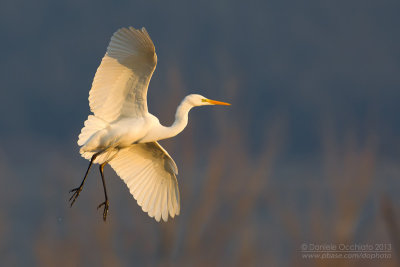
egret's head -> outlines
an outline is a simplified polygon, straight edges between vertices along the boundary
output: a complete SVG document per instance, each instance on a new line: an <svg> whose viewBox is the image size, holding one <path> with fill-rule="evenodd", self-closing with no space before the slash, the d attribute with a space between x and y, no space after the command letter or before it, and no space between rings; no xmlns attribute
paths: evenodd
<svg viewBox="0 0 400 267"><path fill-rule="evenodd" d="M212 105L231 105L228 103L219 101L211 100L203 96L196 94L191 94L186 97L186 101L188 101L191 105L195 106Z"/></svg>

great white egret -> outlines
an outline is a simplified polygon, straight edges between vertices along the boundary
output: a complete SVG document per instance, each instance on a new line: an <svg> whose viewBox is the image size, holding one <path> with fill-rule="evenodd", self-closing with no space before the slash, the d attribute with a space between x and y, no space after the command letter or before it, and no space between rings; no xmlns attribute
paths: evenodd
<svg viewBox="0 0 400 267"><path fill-rule="evenodd" d="M156 117L148 112L147 103L147 93L149 82L158 62L154 44L144 27L140 30L130 27L120 29L114 33L108 46L107 51L100 64L95 75L89 95L89 101L90 109L95 115L89 115L79 136L78 143L81 155L90 162L84 177L79 187L71 190L72 195L70 201L72 206L81 192L90 169L93 163L100 163L100 172L104 189L105 201L97 207L104 206L103 219L106 220L109 204L103 172L104 167L108 163L124 181L137 202L150 217L154 217L159 222L161 218L167 222L169 213L172 218L180 213L180 199L177 178L178 170L174 161L168 153L157 141L175 136L185 128L188 122L188 113L192 107L207 105L231 105L228 103L212 100L197 94L192 94L185 97L178 107L175 116L175 122L169 127L162 126Z"/></svg>

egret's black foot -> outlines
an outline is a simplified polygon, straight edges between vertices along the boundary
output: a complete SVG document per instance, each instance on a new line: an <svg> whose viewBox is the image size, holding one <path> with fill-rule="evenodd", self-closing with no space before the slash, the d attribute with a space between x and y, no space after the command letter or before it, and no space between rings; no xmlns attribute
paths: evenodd
<svg viewBox="0 0 400 267"><path fill-rule="evenodd" d="M78 188L73 189L69 191L69 193L73 193L74 194L70 197L69 201L71 202L70 206L72 207L72 206L78 197L81 191L82 191L82 187L78 187Z"/></svg>
<svg viewBox="0 0 400 267"><path fill-rule="evenodd" d="M106 219L109 207L109 202L110 201L106 200L104 202L100 204L97 208L98 209L102 206L104 206L103 216L103 220L106 221Z"/></svg>

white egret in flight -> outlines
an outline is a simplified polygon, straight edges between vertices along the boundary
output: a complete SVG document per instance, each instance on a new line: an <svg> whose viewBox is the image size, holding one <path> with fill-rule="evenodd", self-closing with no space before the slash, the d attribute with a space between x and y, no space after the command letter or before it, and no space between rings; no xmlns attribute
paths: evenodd
<svg viewBox="0 0 400 267"><path fill-rule="evenodd" d="M100 163L100 172L104 189L105 201L97 207L104 206L103 219L106 220L109 204L103 172L105 165L109 164L124 181L127 185L131 193L143 210L158 221L162 218L164 222L168 220L168 215L172 218L180 213L180 199L177 178L178 170L174 161L168 153L157 141L175 136L185 128L188 122L188 113L192 107L207 105L231 105L227 103L211 100L197 94L192 94L185 97L178 107L175 116L175 122L169 127L163 126L156 117L148 112L147 103L147 93L149 82L158 62L154 44L144 27L140 30L130 27L120 29L114 33L108 46L107 51L100 64L95 75L89 95L90 109L95 115L89 115L80 133L78 143L82 157L91 160L80 186L70 191L72 195L70 201L72 206L81 192L86 178L93 163Z"/></svg>

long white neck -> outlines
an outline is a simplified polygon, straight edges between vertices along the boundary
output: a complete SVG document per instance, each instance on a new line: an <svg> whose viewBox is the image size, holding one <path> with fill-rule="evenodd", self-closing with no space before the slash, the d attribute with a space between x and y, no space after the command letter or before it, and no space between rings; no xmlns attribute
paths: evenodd
<svg viewBox="0 0 400 267"><path fill-rule="evenodd" d="M188 114L191 108L193 108L193 104L192 106L186 98L180 103L180 104L177 108L175 116L175 120L173 124L171 126L167 127L161 125L161 124L156 128L154 132L150 134L141 141L142 142L154 141L159 140L170 138L177 135L178 134L183 131L183 129L187 126L188 120Z"/></svg>
<svg viewBox="0 0 400 267"><path fill-rule="evenodd" d="M190 104L184 99L177 108L175 115L175 120L173 124L169 127L167 127L167 128L169 132L169 137L171 137L175 136L181 132L182 132L185 127L187 126L188 122L188 114L192 107L193 109L193 105Z"/></svg>

